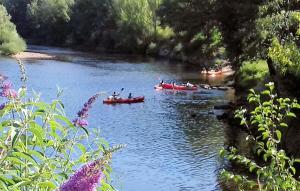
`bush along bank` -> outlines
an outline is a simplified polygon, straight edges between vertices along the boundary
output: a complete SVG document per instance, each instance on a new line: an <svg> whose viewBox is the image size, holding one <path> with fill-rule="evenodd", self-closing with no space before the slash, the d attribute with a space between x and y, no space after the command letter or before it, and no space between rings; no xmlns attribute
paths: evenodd
<svg viewBox="0 0 300 191"><path fill-rule="evenodd" d="M288 119L296 117L294 110L299 110L300 106L296 100L292 100L288 98L282 98L278 97L274 89L274 83L270 83L265 86L268 88L260 93L257 93L251 89L247 99L252 108L250 109L241 108L235 112L235 117L240 119L240 125L242 125L248 133L246 141L253 145L254 153L260 160L251 159L241 154L234 146L220 151L221 156L236 164L244 166L255 177L245 175L235 174L229 171L223 170L221 173L221 177L225 182L230 181L235 183L239 190L284 190L291 191L300 189L300 183L296 177L296 170L295 165L300 162L300 159L295 159L293 155L288 155L284 149L283 151L283 130L288 128Z"/></svg>
<svg viewBox="0 0 300 191"><path fill-rule="evenodd" d="M20 37L16 30L16 29L15 25L11 22L11 18L8 14L5 7L2 5L0 5L0 50L0 54L5 55L11 55L25 50L26 49L26 45L24 40Z"/></svg>

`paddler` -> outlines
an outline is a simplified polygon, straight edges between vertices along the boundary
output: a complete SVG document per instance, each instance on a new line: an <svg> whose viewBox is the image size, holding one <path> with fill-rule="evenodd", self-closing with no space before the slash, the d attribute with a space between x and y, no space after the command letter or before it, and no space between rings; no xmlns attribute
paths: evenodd
<svg viewBox="0 0 300 191"><path fill-rule="evenodd" d="M165 83L164 82L162 79L160 83L159 82L159 87L163 87L161 86Z"/></svg>
<svg viewBox="0 0 300 191"><path fill-rule="evenodd" d="M120 94L118 94L115 92L113 92L112 96L109 97L109 99L114 100L119 98Z"/></svg>

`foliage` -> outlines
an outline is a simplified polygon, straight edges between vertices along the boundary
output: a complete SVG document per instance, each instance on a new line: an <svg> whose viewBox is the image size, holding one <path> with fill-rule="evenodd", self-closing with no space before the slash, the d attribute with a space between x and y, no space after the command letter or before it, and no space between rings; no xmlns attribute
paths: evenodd
<svg viewBox="0 0 300 191"><path fill-rule="evenodd" d="M175 36L175 34L173 30L173 29L168 26L164 27L159 26L157 27L156 36L156 40L159 41L164 41L169 40Z"/></svg>
<svg viewBox="0 0 300 191"><path fill-rule="evenodd" d="M115 0L114 3L114 7L116 11L117 15L118 32L119 36L117 37L118 41L120 47L125 46L124 48L133 50L147 43L148 39L153 36L155 31L153 27L154 25L153 17L154 17L152 10L151 12L150 4L145 0Z"/></svg>
<svg viewBox="0 0 300 191"><path fill-rule="evenodd" d="M10 82L6 81L1 84L1 96L7 101L1 105L0 116L1 116L0 127L0 163L2 168L0 170L0 190L55 190L66 181L71 174L82 165L94 161L101 161L93 163L101 164L97 172L103 173L102 190L112 190L113 188L109 185L111 168L109 166L112 151L119 150L120 146L110 149L108 143L101 139L98 132L90 133L91 131L86 128L87 124L85 120L88 111L91 107L92 103L97 99L94 95L85 105L83 110L78 113L78 118L72 122L65 115L63 103L60 101L61 91L58 92L56 99L49 103L42 102L39 95L28 96L25 85L16 92ZM76 183L72 178L61 187L61 191L65 190L66 184L69 187ZM80 174L86 176L86 170L77 171L77 182ZM22 66L22 79L26 80ZM82 181L88 181L89 177L83 177ZM87 166L82 169L91 168ZM23 63L19 63L21 67Z"/></svg>
<svg viewBox="0 0 300 191"><path fill-rule="evenodd" d="M258 83L262 81L268 76L269 72L268 66L265 60L257 60L255 61L247 61L243 63L239 70L238 75L238 79L237 81L239 86L243 87L244 88L251 88L255 87Z"/></svg>
<svg viewBox="0 0 300 191"><path fill-rule="evenodd" d="M8 55L17 53L22 51L26 49L26 45L23 39L19 36L17 32L14 24L10 22L10 17L7 12L4 6L0 5L0 54L3 54Z"/></svg>
<svg viewBox="0 0 300 191"><path fill-rule="evenodd" d="M246 141L252 141L255 145L257 155L263 158L264 162L262 165L253 160L247 158L247 157L240 155L236 149L232 147L227 151L225 149L221 150L221 155L234 162L246 166L250 173L255 173L256 179L252 179L246 176L231 174L233 173L223 170L222 173L224 180L232 180L239 184L240 190L248 188L255 188L258 190L270 190L279 191L283 190L287 191L298 190L300 189L300 184L295 178L296 170L294 167L295 162L300 162L300 160L294 159L286 155L286 153L280 146L282 139L282 128L287 128L287 119L297 117L293 112L294 109L300 109L300 106L296 100L292 100L288 98L278 98L274 91L274 83L270 83L266 85L267 89L259 94L252 89L248 97L248 101L255 106L255 109L248 111L245 109L241 109L236 111L235 117L241 119L241 124L247 128L249 135Z"/></svg>
<svg viewBox="0 0 300 191"><path fill-rule="evenodd" d="M72 12L70 20L71 30L71 44L92 46L94 47L103 44L107 47L110 46L110 42L104 42L112 39L114 37L110 33L114 30L116 26L114 18L115 15L112 8L111 4L111 0L75 0L75 4L72 8Z"/></svg>
<svg viewBox="0 0 300 191"><path fill-rule="evenodd" d="M32 0L2 0L3 2L3 4L6 8L9 14L12 18L12 22L16 25L18 33L23 37L25 37L29 35L30 31L30 26L26 23L28 23L27 16L27 6L30 2Z"/></svg>
<svg viewBox="0 0 300 191"><path fill-rule="evenodd" d="M268 51L268 55L271 59L274 64L275 68L282 74L280 75L285 75L286 73L293 74L297 76L300 76L300 52L298 48L294 42L289 42L280 44L278 40L277 39L273 39L272 43Z"/></svg>
<svg viewBox="0 0 300 191"><path fill-rule="evenodd" d="M205 60L210 60L210 64L207 68L215 66L212 60L218 58L223 59L225 55L225 52L218 51L224 46L223 40L223 36L221 32L219 23L216 16L216 1L208 0L201 1L193 0L167 0L162 3L159 11L163 25L169 26L173 28L175 33L175 38L176 44L182 44L184 48L182 49L181 53L189 57L192 57L196 60L204 59Z"/></svg>
<svg viewBox="0 0 300 191"><path fill-rule="evenodd" d="M74 0L32 0L28 6L27 14L28 18L30 24L31 23L35 37L44 42L47 41L57 43L63 43L67 35L68 31L68 27L66 27L69 21L70 21L71 7L74 3Z"/></svg>

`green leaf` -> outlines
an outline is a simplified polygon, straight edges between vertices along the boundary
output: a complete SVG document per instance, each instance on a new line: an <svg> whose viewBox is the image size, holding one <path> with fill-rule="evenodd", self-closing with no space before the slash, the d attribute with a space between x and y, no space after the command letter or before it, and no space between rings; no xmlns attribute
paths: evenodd
<svg viewBox="0 0 300 191"><path fill-rule="evenodd" d="M296 173L296 169L294 167L290 167L291 170L294 176Z"/></svg>
<svg viewBox="0 0 300 191"><path fill-rule="evenodd" d="M257 167L255 165L251 165L249 169L251 173L252 171L253 173L253 170Z"/></svg>
<svg viewBox="0 0 300 191"><path fill-rule="evenodd" d="M34 156L38 158L43 161L44 160L45 160L44 154L42 152L34 150L29 150L28 153L29 154L32 156Z"/></svg>
<svg viewBox="0 0 300 191"><path fill-rule="evenodd" d="M20 157L20 159L24 159L31 162L35 164L37 164L37 163L34 158L30 155L24 152L13 152L12 155L16 157Z"/></svg>
<svg viewBox="0 0 300 191"><path fill-rule="evenodd" d="M74 126L72 122L66 117L61 115L56 115L54 116L57 120L58 119L64 122L69 126Z"/></svg>
<svg viewBox="0 0 300 191"><path fill-rule="evenodd" d="M251 94L255 94L255 90L254 89L250 89L249 91Z"/></svg>
<svg viewBox="0 0 300 191"><path fill-rule="evenodd" d="M87 135L88 137L89 135L89 133L87 129L86 128L81 126L80 128L84 130Z"/></svg>
<svg viewBox="0 0 300 191"><path fill-rule="evenodd" d="M287 115L289 117L297 118L296 117L296 115L292 112L288 112Z"/></svg>
<svg viewBox="0 0 300 191"><path fill-rule="evenodd" d="M294 162L299 163L300 163L300 159L295 159Z"/></svg>
<svg viewBox="0 0 300 191"><path fill-rule="evenodd" d="M30 181L26 180L22 180L24 181L21 181L17 183L12 186L12 189L15 189L22 186L27 185L32 183L32 181L28 180Z"/></svg>
<svg viewBox="0 0 300 191"><path fill-rule="evenodd" d="M282 133L278 130L276 130L276 134L279 141L281 141Z"/></svg>
<svg viewBox="0 0 300 191"><path fill-rule="evenodd" d="M13 181L13 180L2 175L0 177L1 182L2 181L7 185L8 184L12 185L16 183Z"/></svg>
<svg viewBox="0 0 300 191"><path fill-rule="evenodd" d="M10 156L6 158L6 161L13 163L11 164L20 165L25 165L25 164L20 158L12 156Z"/></svg>
<svg viewBox="0 0 300 191"><path fill-rule="evenodd" d="M39 125L33 122L34 123L30 123L30 128L28 130L33 133L36 139L41 143L42 143L45 137L45 134L43 128Z"/></svg>
<svg viewBox="0 0 300 191"><path fill-rule="evenodd" d="M86 153L86 148L83 144L79 143L78 142L77 146L81 151L82 153Z"/></svg>
<svg viewBox="0 0 300 191"><path fill-rule="evenodd" d="M296 103L293 103L292 107L296 109L300 109L300 104Z"/></svg>
<svg viewBox="0 0 300 191"><path fill-rule="evenodd" d="M19 132L16 132L13 138L12 142L12 146L13 148L19 136Z"/></svg>
<svg viewBox="0 0 300 191"><path fill-rule="evenodd" d="M269 154L267 154L267 153L263 155L264 161L266 162L268 160Z"/></svg>
<svg viewBox="0 0 300 191"><path fill-rule="evenodd" d="M268 90L263 90L265 91L261 92L261 94L266 95L270 95L272 93Z"/></svg>
<svg viewBox="0 0 300 191"><path fill-rule="evenodd" d="M262 133L263 137L263 140L265 140L269 137L269 133L268 132L264 132Z"/></svg>
<svg viewBox="0 0 300 191"><path fill-rule="evenodd" d="M1 180L0 181L0 185L1 191L3 189L5 191L9 191L7 186L6 183Z"/></svg>
<svg viewBox="0 0 300 191"><path fill-rule="evenodd" d="M38 183L39 187L42 188L50 188L52 190L56 189L56 185L53 183L49 181L44 181L46 182L42 182Z"/></svg>
<svg viewBox="0 0 300 191"><path fill-rule="evenodd" d="M283 127L287 127L289 126L285 123L280 123L280 126Z"/></svg>

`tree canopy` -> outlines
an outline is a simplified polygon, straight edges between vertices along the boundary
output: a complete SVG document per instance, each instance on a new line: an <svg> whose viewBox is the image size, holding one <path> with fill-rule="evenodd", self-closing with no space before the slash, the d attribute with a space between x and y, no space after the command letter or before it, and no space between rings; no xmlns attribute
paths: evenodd
<svg viewBox="0 0 300 191"><path fill-rule="evenodd" d="M218 65L227 58L237 69L243 65L267 63L269 72L280 78L289 75L299 78L300 74L299 59L299 30L300 16L298 0L269 0L265 1L251 0L126 0L2 0L2 3L7 9L17 27L19 33L27 39L35 43L62 45L83 47L94 50L161 55L201 64L208 68Z"/></svg>
<svg viewBox="0 0 300 191"><path fill-rule="evenodd" d="M11 18L8 14L4 6L0 5L0 53L5 55L14 54L18 52L23 51L26 47L25 43L21 37L17 33L15 25L10 21Z"/></svg>

